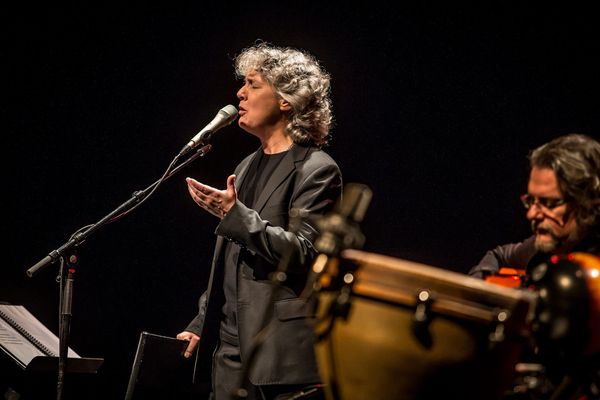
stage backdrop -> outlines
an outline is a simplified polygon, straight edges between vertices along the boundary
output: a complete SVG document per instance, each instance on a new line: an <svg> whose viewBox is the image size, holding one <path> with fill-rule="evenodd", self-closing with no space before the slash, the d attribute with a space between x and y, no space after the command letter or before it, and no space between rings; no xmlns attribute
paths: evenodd
<svg viewBox="0 0 600 400"><path fill-rule="evenodd" d="M576 132L599 135L599 29L593 13L585 9L552 7L531 9L504 4L486 8L404 9L379 3L350 8L324 4L277 7L231 4L174 10L143 8L135 10L99 9L23 8L7 16L8 33L4 53L5 145L5 256L0 283L0 301L24 305L52 330L57 333L58 305L57 265L29 280L24 271L67 241L75 230L98 220L160 177L178 150L226 104L237 105L236 92L241 83L234 78L232 58L259 38L277 45L305 48L318 57L331 75L335 123L328 151L339 164L346 182L366 183L374 192L362 229L366 236L365 250L464 273L492 246L524 239L530 233L518 198L527 188L527 151L559 135ZM130 215L101 229L81 246L75 282L71 346L82 355L106 358L99 378L98 399L123 397L140 331L177 335L196 312L196 302L207 281L217 220L198 208L186 193L185 176L222 188L235 165L260 144L234 124L215 134L213 151L162 185L156 193Z"/></svg>

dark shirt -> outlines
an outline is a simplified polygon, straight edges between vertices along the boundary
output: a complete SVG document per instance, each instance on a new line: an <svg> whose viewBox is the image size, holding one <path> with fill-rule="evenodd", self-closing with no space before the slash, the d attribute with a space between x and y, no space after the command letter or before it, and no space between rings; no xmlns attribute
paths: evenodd
<svg viewBox="0 0 600 400"><path fill-rule="evenodd" d="M482 279L489 275L497 274L501 267L524 269L529 273L532 268L545 261L552 254L547 254L539 252L535 249L535 236L531 236L522 242L502 245L498 246L492 250L488 251L476 266L469 271L469 275ZM599 241L597 235L589 235L579 243L571 252L586 252L599 255Z"/></svg>

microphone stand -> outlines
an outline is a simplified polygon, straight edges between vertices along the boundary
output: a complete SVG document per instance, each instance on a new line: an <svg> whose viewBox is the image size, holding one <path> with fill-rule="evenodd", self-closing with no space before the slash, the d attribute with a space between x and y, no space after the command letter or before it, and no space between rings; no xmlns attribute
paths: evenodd
<svg viewBox="0 0 600 400"><path fill-rule="evenodd" d="M74 233L69 240L57 249L53 250L45 257L26 271L27 276L31 278L44 268L60 259L61 263L67 258L67 274L65 279L62 266L59 278L61 284L60 299L59 346L57 389L57 400L62 400L65 375L68 359L70 323L72 318L72 299L74 283L75 265L78 261L75 252L78 246L83 243L86 239L103 226L115 221L130 212L138 206L156 190L161 183L171 177L194 160L208 153L212 147L209 143L200 148L191 156L176 167L172 168L181 157L181 153L173 160L161 178L143 190L134 192L131 198L94 224L85 226Z"/></svg>
<svg viewBox="0 0 600 400"><path fill-rule="evenodd" d="M334 323L337 318L346 319L350 311L351 303L352 285L354 281L353 271L342 266L339 262L345 249L360 249L364 245L365 237L360 229L360 224L363 220L372 197L372 191L368 186L356 183L348 183L345 187L342 195L332 212L318 220L317 226L320 233L315 242L315 248L318 254L312 265L305 288L301 296L312 303L316 311L321 307L319 295L321 291L335 291L335 299L330 304L324 315L317 318L313 325L316 343L324 340L331 332ZM332 340L330 340L328 348L329 358L329 382L323 385L325 398L335 400L340 400L339 386L337 377ZM328 369L326 362L321 359L318 363L320 368ZM320 280L321 276L326 276L325 285ZM353 274L349 280L347 274Z"/></svg>
<svg viewBox="0 0 600 400"><path fill-rule="evenodd" d="M75 265L77 261L77 257L74 250L73 254L69 256L66 262L67 266L67 275L65 280L64 269L64 262L61 262L59 277L61 287L59 305L60 312L59 323L59 346L57 392L57 399L62 399L63 395L64 381L66 370L66 366L68 358L68 346L70 327L70 323L72 315L71 307L72 305L72 295L75 269Z"/></svg>

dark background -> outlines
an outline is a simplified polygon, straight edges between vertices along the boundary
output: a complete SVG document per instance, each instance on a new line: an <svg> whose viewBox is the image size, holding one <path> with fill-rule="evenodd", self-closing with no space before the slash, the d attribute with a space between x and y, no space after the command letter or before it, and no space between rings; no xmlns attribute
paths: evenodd
<svg viewBox="0 0 600 400"><path fill-rule="evenodd" d="M327 150L340 165L345 181L364 183L373 190L373 199L363 226L366 250L465 273L493 245L524 239L530 232L517 196L526 190L528 150L569 131L596 135L600 130L600 52L597 13L575 5L537 8L493 1L484 8L409 8L378 3L355 7L318 4L295 7L222 4L183 9L20 9L5 16L4 78L6 159L5 255L0 282L0 300L24 305L46 325L57 333L58 303L57 266L50 266L31 280L24 271L65 242L80 227L95 222L160 177L178 150L226 104L238 105L235 94L241 83L234 78L232 57L259 38L277 45L303 48L313 53L331 74L335 119L332 144ZM258 141L234 125L215 135L213 151L167 182L134 213L92 235L81 249L75 284L71 347L84 356L106 358L99 375L98 398L123 398L140 331L176 335L196 312L196 299L206 286L217 220L199 209L187 195L185 175L221 188L238 161L258 147Z"/></svg>

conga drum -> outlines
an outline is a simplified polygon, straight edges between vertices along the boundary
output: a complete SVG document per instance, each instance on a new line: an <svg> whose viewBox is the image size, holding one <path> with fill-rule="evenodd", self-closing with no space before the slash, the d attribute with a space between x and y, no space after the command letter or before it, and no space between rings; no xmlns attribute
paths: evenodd
<svg viewBox="0 0 600 400"><path fill-rule="evenodd" d="M522 347L529 338L529 326L535 306L535 294L528 291L502 287L457 273L422 264L358 250L345 250L338 265L330 263L313 286L318 308L315 329L317 337L315 348L319 367L328 399L354 400L397 399L499 399L511 383Z"/></svg>
<svg viewBox="0 0 600 400"><path fill-rule="evenodd" d="M591 398L596 398L598 394L597 389L600 376L600 257L590 253L575 252L551 257L545 262L533 267L527 282L528 288L538 293L534 322L532 326L532 335L535 339L538 357L551 381L556 385L560 395L555 393L555 398L572 398L563 394L579 386L582 391L590 390ZM591 390L591 382L595 382L596 389Z"/></svg>

